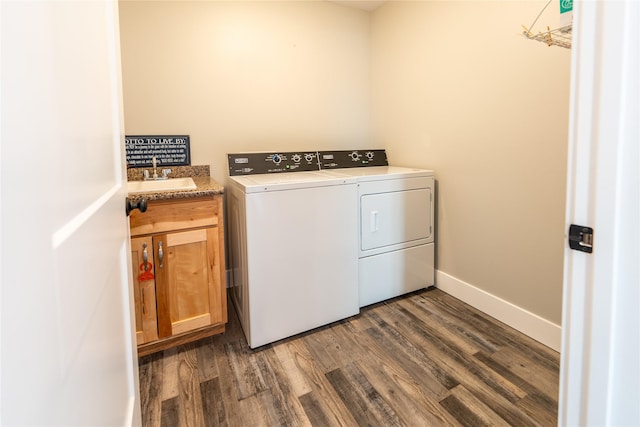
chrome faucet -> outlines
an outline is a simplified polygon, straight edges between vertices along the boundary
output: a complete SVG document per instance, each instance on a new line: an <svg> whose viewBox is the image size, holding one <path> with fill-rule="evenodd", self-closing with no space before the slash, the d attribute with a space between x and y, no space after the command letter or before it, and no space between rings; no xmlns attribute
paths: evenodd
<svg viewBox="0 0 640 427"><path fill-rule="evenodd" d="M144 170L143 173L143 179L146 180L164 180L168 179L168 175L171 173L171 169L165 168L167 169L162 169L161 174L163 175L159 176L158 177L157 168L157 161L156 156L152 157L152 161L153 173L151 177L148 170Z"/></svg>

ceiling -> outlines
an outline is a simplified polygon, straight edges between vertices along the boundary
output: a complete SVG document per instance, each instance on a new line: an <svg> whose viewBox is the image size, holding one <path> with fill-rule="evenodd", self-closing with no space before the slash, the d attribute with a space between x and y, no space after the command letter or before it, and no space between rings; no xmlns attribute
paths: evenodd
<svg viewBox="0 0 640 427"><path fill-rule="evenodd" d="M373 11L384 3L387 1L385 0L380 0L376 1L372 0L330 0L331 2L367 11Z"/></svg>

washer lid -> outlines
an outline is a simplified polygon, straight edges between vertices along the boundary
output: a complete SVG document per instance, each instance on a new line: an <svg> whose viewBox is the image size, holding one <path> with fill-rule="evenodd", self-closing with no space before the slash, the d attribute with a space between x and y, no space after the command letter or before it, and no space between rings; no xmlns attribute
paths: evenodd
<svg viewBox="0 0 640 427"><path fill-rule="evenodd" d="M240 176L231 176L229 178L241 186L245 193L251 193L288 190L302 188L306 188L352 184L356 183L356 177L319 171L309 171L305 172L272 174L263 174Z"/></svg>

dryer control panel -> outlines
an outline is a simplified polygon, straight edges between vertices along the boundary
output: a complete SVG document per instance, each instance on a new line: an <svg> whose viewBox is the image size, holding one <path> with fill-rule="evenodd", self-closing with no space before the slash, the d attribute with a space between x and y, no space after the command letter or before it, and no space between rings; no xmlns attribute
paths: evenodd
<svg viewBox="0 0 640 427"><path fill-rule="evenodd" d="M368 150L356 150L334 151L321 151L318 153L320 162L320 168L324 170L343 168L379 166L388 166L386 151L377 149L370 149Z"/></svg>

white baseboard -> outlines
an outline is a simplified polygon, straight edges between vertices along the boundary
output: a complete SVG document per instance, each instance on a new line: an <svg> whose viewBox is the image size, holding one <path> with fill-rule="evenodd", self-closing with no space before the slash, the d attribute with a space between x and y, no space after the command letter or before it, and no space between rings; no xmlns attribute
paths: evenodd
<svg viewBox="0 0 640 427"><path fill-rule="evenodd" d="M559 352L561 345L561 326L553 323L516 305L441 271L436 271L436 287L445 292L504 323L551 348Z"/></svg>

